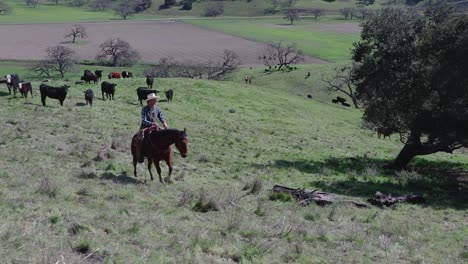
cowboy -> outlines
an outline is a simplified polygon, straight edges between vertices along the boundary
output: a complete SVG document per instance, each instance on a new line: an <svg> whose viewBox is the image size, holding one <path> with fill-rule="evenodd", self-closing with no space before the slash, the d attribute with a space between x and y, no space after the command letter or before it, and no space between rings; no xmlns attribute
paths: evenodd
<svg viewBox="0 0 468 264"><path fill-rule="evenodd" d="M154 93L150 93L147 97L147 105L142 108L141 115L141 124L139 134L137 138L140 139L136 141L136 149L137 159L139 163L144 163L144 157L142 151L142 145L144 136L144 132L148 129L154 129L159 130L159 127L157 123L157 118L163 125L164 129L167 129L168 125L162 112L158 106L156 106L157 99L160 97Z"/></svg>

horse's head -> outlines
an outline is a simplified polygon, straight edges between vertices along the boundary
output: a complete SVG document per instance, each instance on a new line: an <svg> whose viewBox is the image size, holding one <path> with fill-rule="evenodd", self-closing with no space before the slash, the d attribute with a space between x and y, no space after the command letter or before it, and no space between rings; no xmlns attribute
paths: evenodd
<svg viewBox="0 0 468 264"><path fill-rule="evenodd" d="M178 135L176 140L175 143L176 148L178 149L180 153L183 158L187 157L188 153L188 141L185 127L183 131L178 131Z"/></svg>

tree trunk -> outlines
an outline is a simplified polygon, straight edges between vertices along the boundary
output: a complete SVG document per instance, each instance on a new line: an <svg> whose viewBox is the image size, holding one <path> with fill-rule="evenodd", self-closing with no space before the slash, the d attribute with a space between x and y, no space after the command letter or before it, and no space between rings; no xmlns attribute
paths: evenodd
<svg viewBox="0 0 468 264"><path fill-rule="evenodd" d="M400 170L404 169L409 162L416 156L421 155L427 155L442 151L444 152L451 153L455 148L450 147L447 143L438 143L434 144L417 142L413 142L411 143L407 143L400 152L397 157L393 163L386 167L395 170Z"/></svg>
<svg viewBox="0 0 468 264"><path fill-rule="evenodd" d="M75 43L76 36L74 34L73 37L72 43Z"/></svg>
<svg viewBox="0 0 468 264"><path fill-rule="evenodd" d="M351 98L356 109L360 108L358 107L357 98L356 100L355 96L351 96L350 98Z"/></svg>

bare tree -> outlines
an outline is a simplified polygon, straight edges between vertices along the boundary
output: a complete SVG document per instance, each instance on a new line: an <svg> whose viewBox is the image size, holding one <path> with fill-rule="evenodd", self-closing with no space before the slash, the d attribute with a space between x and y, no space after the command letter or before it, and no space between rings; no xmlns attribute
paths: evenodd
<svg viewBox="0 0 468 264"><path fill-rule="evenodd" d="M65 73L70 71L74 69L78 61L75 56L75 52L71 49L67 47L60 45L49 47L47 49L47 59L51 65L50 70L56 71L60 73L63 79Z"/></svg>
<svg viewBox="0 0 468 264"><path fill-rule="evenodd" d="M100 49L96 57L97 60L101 61L110 61L109 65L114 66L132 65L137 62L140 58L139 53L131 47L129 43L119 38L111 38L99 45Z"/></svg>
<svg viewBox="0 0 468 264"><path fill-rule="evenodd" d="M90 8L94 10L103 11L104 11L111 6L111 0L92 0L89 5Z"/></svg>
<svg viewBox="0 0 468 264"><path fill-rule="evenodd" d="M65 35L66 38L72 37L72 43L75 43L75 40L77 37L82 38L86 38L87 36L86 27L82 25L76 24L68 31L70 32Z"/></svg>
<svg viewBox="0 0 468 264"><path fill-rule="evenodd" d="M121 17L122 17L125 21L127 17L132 16L136 13L135 10L135 6L136 4L134 0L122 0L114 9L115 13Z"/></svg>
<svg viewBox="0 0 468 264"><path fill-rule="evenodd" d="M205 7L204 14L205 16L210 17L215 17L220 15L224 13L224 6L222 2L212 2L214 3L210 3Z"/></svg>
<svg viewBox="0 0 468 264"><path fill-rule="evenodd" d="M213 71L208 74L208 79L220 79L226 75L236 70L241 63L237 54L233 51L225 49L221 58L221 61L217 63L210 67Z"/></svg>
<svg viewBox="0 0 468 264"><path fill-rule="evenodd" d="M326 83L326 89L329 95L333 92L339 92L344 94L348 96L353 102L355 108L358 108L358 102L355 93L355 87L353 86L351 77L353 72L353 65L347 65L340 67L336 67L333 72L331 76L326 76L322 75L322 81Z"/></svg>
<svg viewBox="0 0 468 264"><path fill-rule="evenodd" d="M298 10L296 9L284 9L283 12L284 16L283 19L288 20L289 20L291 25L292 25L295 20L299 20L300 18L300 14Z"/></svg>
<svg viewBox="0 0 468 264"><path fill-rule="evenodd" d="M150 69L145 71L145 75L150 75L161 78L177 77L190 78L194 78L221 79L236 70L241 63L236 53L229 50L224 50L223 54L218 61L210 60L203 63L196 63L190 60L185 60L181 62L176 61L171 57L167 57L160 59L158 64L154 66Z"/></svg>
<svg viewBox="0 0 468 264"><path fill-rule="evenodd" d="M311 12L314 17L314 18L316 21L318 17L326 15L325 14L325 10L322 8L313 8L315 9L311 9Z"/></svg>
<svg viewBox="0 0 468 264"><path fill-rule="evenodd" d="M2 1L0 1L0 15L6 15L11 13L11 8L7 4Z"/></svg>
<svg viewBox="0 0 468 264"><path fill-rule="evenodd" d="M339 10L342 15L344 15L345 19L351 18L350 19L352 20L355 15L356 12L354 8L343 8Z"/></svg>
<svg viewBox="0 0 468 264"><path fill-rule="evenodd" d="M28 69L35 72L37 76L41 76L50 77L51 75L51 71L53 71L54 66L51 61L47 60L41 60L32 64Z"/></svg>
<svg viewBox="0 0 468 264"><path fill-rule="evenodd" d="M367 8L362 8L358 9L358 11L361 15L361 19L365 19L372 15L373 15L373 11Z"/></svg>
<svg viewBox="0 0 468 264"><path fill-rule="evenodd" d="M259 59L264 61L265 66L271 66L276 65L279 67L275 67L277 71L281 70L283 67L287 67L291 64L295 64L304 60L304 55L302 51L298 49L295 43L283 45L283 42L270 42L264 49L262 54Z"/></svg>
<svg viewBox="0 0 468 264"><path fill-rule="evenodd" d="M40 0L24 0L27 6L33 6L35 8L40 2Z"/></svg>

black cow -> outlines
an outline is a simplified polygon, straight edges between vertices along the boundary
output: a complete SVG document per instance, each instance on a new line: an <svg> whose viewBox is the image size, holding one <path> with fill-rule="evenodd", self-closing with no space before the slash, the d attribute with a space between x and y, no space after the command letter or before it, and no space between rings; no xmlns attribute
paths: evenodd
<svg viewBox="0 0 468 264"><path fill-rule="evenodd" d="M91 83L92 80L95 85L98 81L98 77L96 75L92 74L93 75L82 76L81 79L83 82L84 80L86 84Z"/></svg>
<svg viewBox="0 0 468 264"><path fill-rule="evenodd" d="M84 90L86 105L90 104L88 105L92 106L92 103L94 95L93 90L89 89L88 88L85 92Z"/></svg>
<svg viewBox="0 0 468 264"><path fill-rule="evenodd" d="M173 91L174 90L170 89L166 91L165 90L165 95L168 102L171 102L173 98Z"/></svg>
<svg viewBox="0 0 468 264"><path fill-rule="evenodd" d="M338 101L336 102L342 103L342 104L346 102L346 99L339 96L337 96L336 100Z"/></svg>
<svg viewBox="0 0 468 264"><path fill-rule="evenodd" d="M123 79L124 78L129 78L133 77L132 72L126 71L122 71L121 75Z"/></svg>
<svg viewBox="0 0 468 264"><path fill-rule="evenodd" d="M154 80L154 76L150 75L147 75L146 78L146 83L148 87L148 89L152 89Z"/></svg>
<svg viewBox="0 0 468 264"><path fill-rule="evenodd" d="M11 94L11 90L13 90L15 97L16 95L16 93L19 88L19 83L21 82L20 78L18 74L13 74L5 76L7 81L7 87L9 91L10 96Z"/></svg>
<svg viewBox="0 0 468 264"><path fill-rule="evenodd" d="M89 82L93 81L95 85L98 81L98 77L93 73L89 70L87 68L84 72L83 77L82 75L81 80L86 81L84 82L88 84Z"/></svg>
<svg viewBox="0 0 468 264"><path fill-rule="evenodd" d="M31 82L24 82L19 84L19 90L23 98L24 97L26 100L28 92L32 95L30 96L33 97L32 91L32 87Z"/></svg>
<svg viewBox="0 0 468 264"><path fill-rule="evenodd" d="M68 91L69 85L63 85L59 87L54 87L43 83L40 86L41 99L43 106L46 106L46 97L52 98L53 99L57 99L60 101L60 105L63 106L63 102L65 99Z"/></svg>
<svg viewBox="0 0 468 264"><path fill-rule="evenodd" d="M337 104L338 104L338 101L336 99L332 99L332 103Z"/></svg>
<svg viewBox="0 0 468 264"><path fill-rule="evenodd" d="M348 107L350 107L350 104L345 102L343 102L342 105Z"/></svg>
<svg viewBox="0 0 468 264"><path fill-rule="evenodd" d="M147 97L150 93L154 93L156 94L160 92L156 90L152 90L145 88L147 87L140 87L136 89L137 94L138 98L139 101L142 106L142 101L147 99Z"/></svg>
<svg viewBox="0 0 468 264"><path fill-rule="evenodd" d="M110 99L108 100L112 100L114 99L115 87L117 84L106 82L108 81L103 81L101 84L102 98L104 101L104 94L106 94L106 98Z"/></svg>
<svg viewBox="0 0 468 264"><path fill-rule="evenodd" d="M100 81L102 80L102 72L104 71L100 70L95 70L95 74L99 82Z"/></svg>

